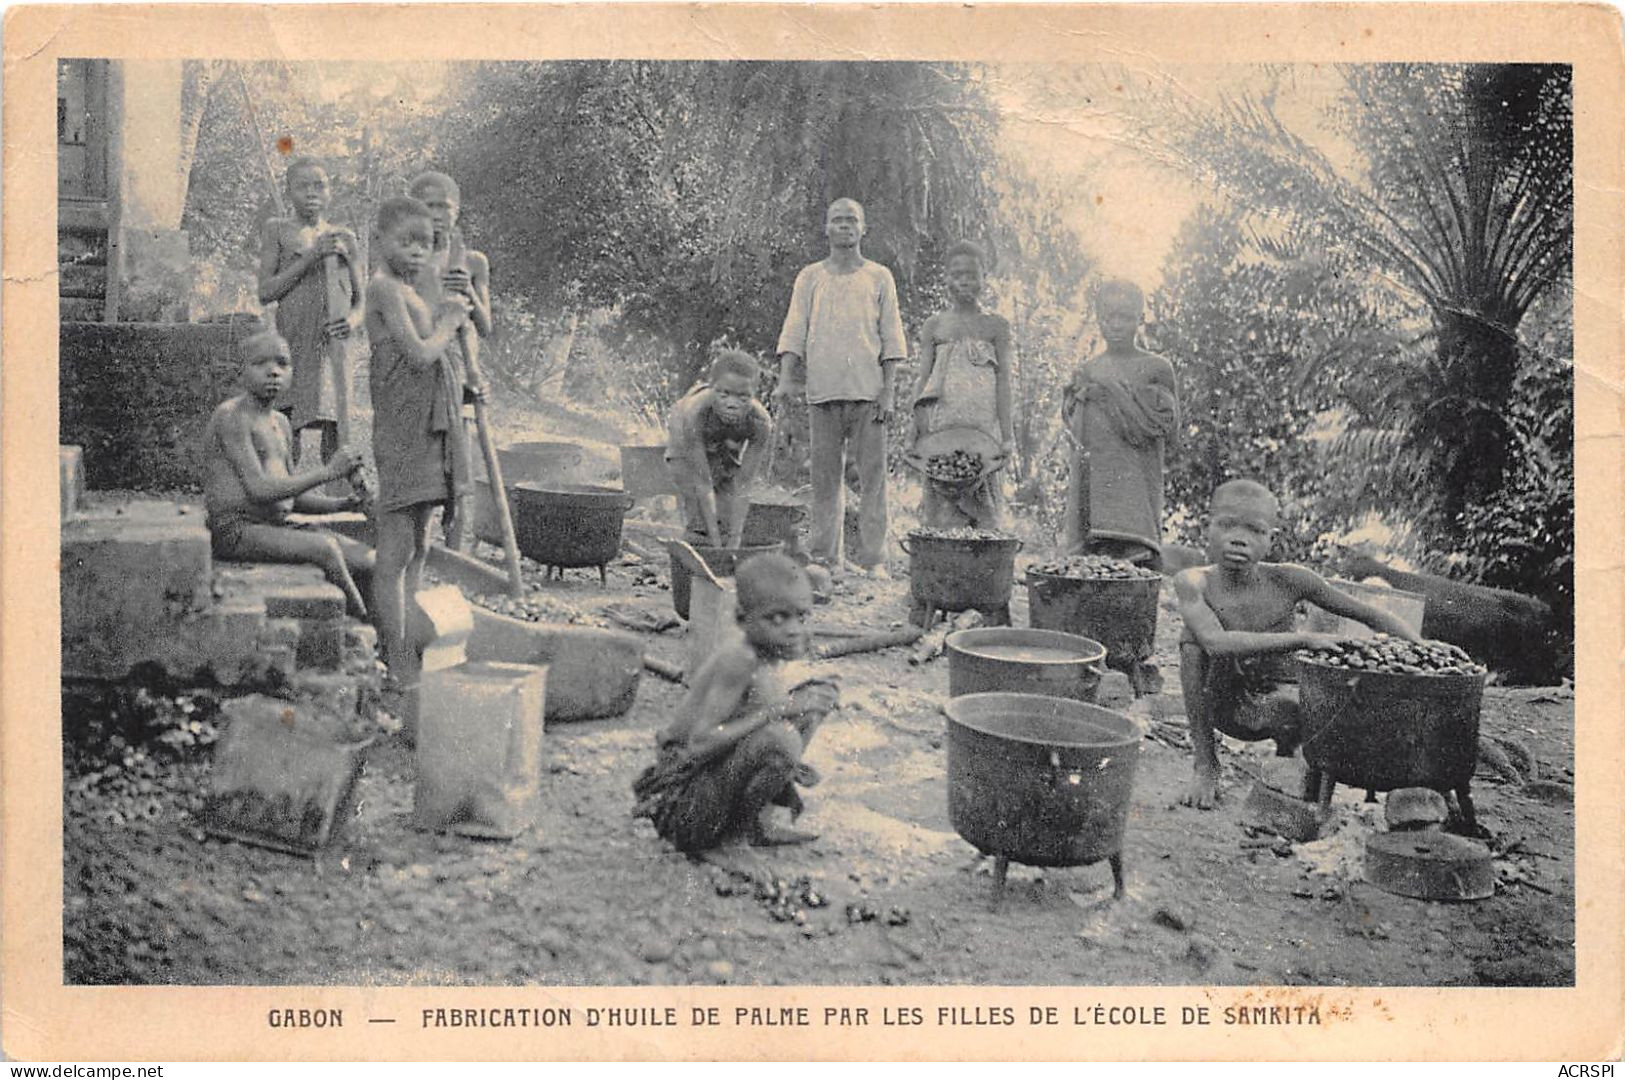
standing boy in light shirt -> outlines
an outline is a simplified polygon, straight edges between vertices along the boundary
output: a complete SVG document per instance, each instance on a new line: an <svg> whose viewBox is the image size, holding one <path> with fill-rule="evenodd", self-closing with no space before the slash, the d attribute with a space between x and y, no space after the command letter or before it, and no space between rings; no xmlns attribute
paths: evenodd
<svg viewBox="0 0 1625 1080"><path fill-rule="evenodd" d="M851 198L832 202L825 218L830 257L804 268L797 277L777 349L782 364L776 397L788 401L804 394L809 407L812 495L811 557L832 570L840 569L845 466L849 454L856 459L860 485L859 550L850 556L853 570L884 578L884 545L887 531L885 427L894 409L895 363L907 355L894 278L888 269L861 256L861 241L865 231L863 207Z"/></svg>

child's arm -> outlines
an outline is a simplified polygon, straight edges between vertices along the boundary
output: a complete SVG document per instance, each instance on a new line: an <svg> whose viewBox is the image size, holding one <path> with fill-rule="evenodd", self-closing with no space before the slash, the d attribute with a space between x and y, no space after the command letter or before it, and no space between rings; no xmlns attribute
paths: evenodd
<svg viewBox="0 0 1625 1080"><path fill-rule="evenodd" d="M1207 602L1202 590L1203 567L1180 572L1173 580L1182 618L1199 645L1210 656L1239 656L1285 652L1301 648L1325 646L1342 640L1335 635L1311 633L1227 630Z"/></svg>
<svg viewBox="0 0 1625 1080"><path fill-rule="evenodd" d="M340 447L328 462L314 469L283 477L269 476L252 439L252 422L240 409L227 407L217 414L217 430L220 448L233 468L249 498L258 503L270 503L297 496L319 485L348 475L361 460L358 452L348 447ZM286 425L286 418L279 418L279 423Z"/></svg>
<svg viewBox="0 0 1625 1080"><path fill-rule="evenodd" d="M1413 642L1424 640L1399 618L1391 613L1371 605L1337 589L1312 570L1299 566L1282 567L1289 572L1289 578L1300 590L1300 597L1331 613L1354 619L1373 629Z"/></svg>
<svg viewBox="0 0 1625 1080"><path fill-rule="evenodd" d="M351 304L346 323L345 335L355 334L363 325L365 309L365 292L361 278L359 247L357 239L351 230L343 229L337 232L342 248L341 253L350 282L351 290Z"/></svg>
<svg viewBox="0 0 1625 1080"><path fill-rule="evenodd" d="M377 314L387 337L397 342L403 356L415 367L423 368L439 361L461 325L467 320L469 307L467 299L461 296L443 299L436 314L435 323L428 337L420 337L408 309L401 281L387 276L377 275L368 290L368 303Z"/></svg>
<svg viewBox="0 0 1625 1080"><path fill-rule="evenodd" d="M471 250L467 255L470 277L471 320L480 336L489 336L492 328L491 307L489 291L489 261L483 253Z"/></svg>
<svg viewBox="0 0 1625 1080"><path fill-rule="evenodd" d="M921 416L919 410L922 403L921 398L929 384L936 360L936 331L939 315L931 315L920 330L919 354L920 370L911 405L915 411L916 427L918 429ZM916 429L915 440L922 434Z"/></svg>
<svg viewBox="0 0 1625 1080"><path fill-rule="evenodd" d="M315 264L319 256L314 249L300 254L298 259L279 271L282 234L285 219L273 218L265 223L261 235L261 256L258 277L258 300L263 304L280 301Z"/></svg>
<svg viewBox="0 0 1625 1080"><path fill-rule="evenodd" d="M294 510L300 513L320 515L346 512L360 508L363 504L362 497L358 494L343 496L330 496L308 491L295 497Z"/></svg>
<svg viewBox="0 0 1625 1080"><path fill-rule="evenodd" d="M1007 459L1015 449L1012 414L1011 369L1014 357L1014 352L1009 323L1002 316L992 316L996 321L996 329L993 341L997 362L995 385L996 409L1001 438L1001 451Z"/></svg>
<svg viewBox="0 0 1625 1080"><path fill-rule="evenodd" d="M739 714L739 708L745 699L759 661L748 647L735 645L721 650L703 665L695 680L695 685L679 711L679 718L666 733L665 741L679 744L694 758L711 758L777 717L777 710L761 709Z"/></svg>
<svg viewBox="0 0 1625 1080"><path fill-rule="evenodd" d="M752 428L737 478L737 486L741 492L746 492L764 470L766 461L773 445L774 428L771 416L759 402L753 401L750 405Z"/></svg>

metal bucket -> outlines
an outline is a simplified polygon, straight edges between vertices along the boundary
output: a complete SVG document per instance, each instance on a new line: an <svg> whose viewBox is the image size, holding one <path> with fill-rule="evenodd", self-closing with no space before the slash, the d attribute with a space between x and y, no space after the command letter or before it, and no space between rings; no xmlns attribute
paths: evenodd
<svg viewBox="0 0 1625 1080"><path fill-rule="evenodd" d="M638 446L624 445L620 447L621 475L622 485L626 492L634 498L679 494L665 457L666 445Z"/></svg>
<svg viewBox="0 0 1625 1080"><path fill-rule="evenodd" d="M1153 653L1162 579L1081 579L1028 571L1025 578L1029 601L1029 624L1032 628L1062 631L1100 642L1107 650L1106 665L1115 670L1130 672L1136 662L1148 659Z"/></svg>
<svg viewBox="0 0 1625 1080"><path fill-rule="evenodd" d="M782 542L776 542L754 545L743 545L737 549L726 549L691 545L713 574L720 578L732 577L739 563L756 554L780 552L784 546ZM672 558L670 563L671 593L675 612L682 619L689 620L692 577L686 565L680 559Z"/></svg>
<svg viewBox="0 0 1625 1080"><path fill-rule="evenodd" d="M1083 866L1121 853L1142 731L1130 718L1090 703L1026 694L989 693L952 698L948 703L948 787L950 820L960 836L985 854L1034 866Z"/></svg>
<svg viewBox="0 0 1625 1080"><path fill-rule="evenodd" d="M1061 632L1014 628L980 628L955 632L945 639L949 662L949 693L951 697L988 692L1029 693L1093 703L1103 672L1106 649L1096 641Z"/></svg>
<svg viewBox="0 0 1625 1080"><path fill-rule="evenodd" d="M795 543L800 525L807 515L806 504L799 502L761 501L752 500L747 511L742 532L742 546L757 546L779 542L789 547Z"/></svg>
<svg viewBox="0 0 1625 1080"><path fill-rule="evenodd" d="M1019 539L963 539L928 536L915 532L898 542L910 559L911 594L916 605L946 612L971 610L988 611L1008 606L1013 589L1014 559L1023 544Z"/></svg>
<svg viewBox="0 0 1625 1080"><path fill-rule="evenodd" d="M547 485L523 483L513 486L515 528L519 548L524 555L545 566L562 568L603 567L619 555L623 518L633 501L623 490L592 485Z"/></svg>
<svg viewBox="0 0 1625 1080"><path fill-rule="evenodd" d="M1297 658L1304 757L1309 765L1352 787L1381 791L1410 787L1462 790L1469 785L1477 762L1478 734L1485 674L1419 674L1358 671Z"/></svg>

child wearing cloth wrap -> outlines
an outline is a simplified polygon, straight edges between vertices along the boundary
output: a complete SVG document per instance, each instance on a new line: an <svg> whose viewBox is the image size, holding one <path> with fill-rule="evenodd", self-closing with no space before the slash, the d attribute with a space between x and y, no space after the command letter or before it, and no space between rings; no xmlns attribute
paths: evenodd
<svg viewBox="0 0 1625 1080"><path fill-rule="evenodd" d="M771 806L787 807L793 820L804 808L796 786L811 787L818 775L799 758L821 720L837 706L837 692L831 681L807 677L806 668L794 662L808 652L811 588L802 569L782 555L759 555L745 561L737 571L738 622L744 637L725 644L701 666L675 720L660 734L658 759L634 782L634 817L650 817L660 835L686 854L702 852L739 837L757 845L793 844L814 840L817 835L776 825L770 820Z"/></svg>
<svg viewBox="0 0 1625 1080"><path fill-rule="evenodd" d="M1185 626L1180 645L1180 675L1195 757L1193 781L1182 803L1210 810L1218 799L1217 730L1243 741L1275 740L1278 755L1291 757L1300 745L1299 705L1286 654L1298 649L1318 647L1341 640L1332 635L1296 631L1296 604L1306 600L1332 613L1355 619L1374 629L1414 642L1421 639L1395 616L1338 591L1313 571L1300 565L1262 562L1272 544L1278 516L1278 500L1259 483L1233 479L1215 490L1210 509L1208 555L1212 564L1183 570L1172 579ZM1313 769L1304 772L1304 799L1314 799L1320 775Z"/></svg>

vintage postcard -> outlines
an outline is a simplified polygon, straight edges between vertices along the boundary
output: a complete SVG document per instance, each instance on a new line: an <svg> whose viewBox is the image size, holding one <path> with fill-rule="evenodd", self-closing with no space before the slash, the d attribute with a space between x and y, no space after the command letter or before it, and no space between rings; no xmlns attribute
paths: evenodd
<svg viewBox="0 0 1625 1080"><path fill-rule="evenodd" d="M3 492L4 1053L15 1059L1618 1059L1625 1031L1621 686L1622 33L1617 11L1583 5L581 5L13 6L5 22Z"/></svg>

